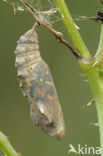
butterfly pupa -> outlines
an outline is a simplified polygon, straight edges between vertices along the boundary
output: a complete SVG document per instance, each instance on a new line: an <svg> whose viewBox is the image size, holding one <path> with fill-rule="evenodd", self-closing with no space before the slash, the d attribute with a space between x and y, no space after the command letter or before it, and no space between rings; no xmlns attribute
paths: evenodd
<svg viewBox="0 0 103 156"><path fill-rule="evenodd" d="M17 71L20 84L20 87L22 92L29 102L30 104L30 114L32 122L43 131L53 137L57 139L62 139L65 135L65 128L63 116L57 93L55 87L52 77L51 73L48 66L42 58L41 59L38 42L38 37L34 26L32 29L28 31L22 36L20 38L17 43L16 51L15 52L16 56L16 60L15 65L17 67Z"/></svg>

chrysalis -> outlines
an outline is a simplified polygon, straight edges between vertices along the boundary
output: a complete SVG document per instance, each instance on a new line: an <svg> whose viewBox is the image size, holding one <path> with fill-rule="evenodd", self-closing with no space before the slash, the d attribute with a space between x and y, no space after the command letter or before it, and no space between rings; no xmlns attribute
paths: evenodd
<svg viewBox="0 0 103 156"><path fill-rule="evenodd" d="M51 73L47 65L41 57L40 55L38 43L38 37L34 27L32 29L28 31L22 36L20 38L17 43L16 52L15 50L16 56L16 61L15 66L17 67L19 80L21 89L24 95L28 100L30 104L30 113L32 121L35 125L51 136L57 139L61 139L64 137L65 133L65 128L63 116L60 104L59 103L58 97L51 74Z"/></svg>

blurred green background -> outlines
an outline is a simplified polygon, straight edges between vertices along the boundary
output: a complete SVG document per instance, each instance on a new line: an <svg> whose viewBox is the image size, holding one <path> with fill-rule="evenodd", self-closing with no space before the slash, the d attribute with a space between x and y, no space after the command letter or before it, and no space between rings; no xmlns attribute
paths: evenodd
<svg viewBox="0 0 103 156"><path fill-rule="evenodd" d="M14 52L16 47L16 43L20 36L22 35L33 26L34 20L32 16L27 12L18 12L14 16L12 7L6 3L0 0L0 72L0 130L4 132L10 138L11 142L17 151L22 153L23 156L68 156L69 144L73 144L77 149L77 145L80 144L83 146L86 144L89 146L99 146L99 136L98 127L90 126L90 122L97 122L97 117L96 110L94 105L88 108L84 108L85 104L87 104L92 97L90 89L88 83L84 82L85 78L79 76L80 70L78 66L77 61L71 53L62 45L57 42L54 38L45 28L41 27L38 30L41 54L42 56L49 66L53 75L54 80L58 93L63 111L65 121L66 129L66 135L64 139L60 141L57 141L45 134L33 125L30 119L30 111L29 104L23 96L19 88L19 83L17 79L17 72L14 66L15 61L15 57ZM99 39L100 27L100 23L96 23L91 21L80 20L82 21L75 21L80 28L79 31L92 54L94 56L98 43ZM68 6L72 15L80 16L78 15L94 16L98 13L96 12L102 8L99 0L66 0ZM68 41L71 44L70 38L68 38L67 33L61 21L55 23L55 29L63 32L64 36ZM46 1L42 0L44 2L44 6L46 5ZM76 155L74 154L70 154L71 156Z"/></svg>

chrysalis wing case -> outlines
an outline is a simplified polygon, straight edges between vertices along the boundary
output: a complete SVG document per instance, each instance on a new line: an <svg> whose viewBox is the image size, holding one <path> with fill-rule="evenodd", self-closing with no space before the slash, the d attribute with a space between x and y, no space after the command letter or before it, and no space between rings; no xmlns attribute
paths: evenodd
<svg viewBox="0 0 103 156"><path fill-rule="evenodd" d="M65 128L63 116L60 104L58 98L54 83L52 78L51 73L47 65L41 57L40 55L38 43L38 37L34 27L32 29L28 31L22 36L20 38L17 43L18 43L15 53L16 53L16 61L15 66L17 67L20 84L21 89L24 95L28 100L30 103L30 111L32 122L38 127L51 136L57 139L61 139L64 137L65 133Z"/></svg>

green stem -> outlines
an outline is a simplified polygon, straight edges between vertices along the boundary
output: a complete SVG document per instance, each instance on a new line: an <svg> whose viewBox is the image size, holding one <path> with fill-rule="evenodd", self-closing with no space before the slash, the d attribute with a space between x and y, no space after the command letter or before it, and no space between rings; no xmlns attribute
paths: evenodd
<svg viewBox="0 0 103 156"><path fill-rule="evenodd" d="M103 149L103 79L102 81L98 71L97 72L96 67L92 67L92 63L90 64L85 64L85 63L81 61L80 63L79 61L79 65L82 70L86 76L89 82L92 92L93 96L95 100L97 110L99 126L101 127L99 129L100 133L100 139L101 149ZM62 19L67 30L72 39L72 41L75 47L84 58L86 58L90 57L90 56L89 52L84 43L81 37L76 28L72 18L70 14L68 9L67 8L65 3L64 0L54 0L55 3L58 9L59 9L62 16ZM100 40L97 52L98 52L103 49L103 25L102 23L101 31ZM102 156L103 156L103 151L101 155Z"/></svg>
<svg viewBox="0 0 103 156"><path fill-rule="evenodd" d="M97 51L97 54L95 55L99 55L98 54L102 49L103 51L103 24L101 24L101 32L100 39Z"/></svg>
<svg viewBox="0 0 103 156"><path fill-rule="evenodd" d="M102 150L102 155L100 156L103 156L103 92L101 96L98 100L97 99L96 105L98 117L99 127L100 125L99 129L100 135L100 142ZM95 58L103 49L103 23L101 26L101 30L100 39L97 51ZM101 86L103 86L103 80L101 80L102 82Z"/></svg>
<svg viewBox="0 0 103 156"><path fill-rule="evenodd" d="M102 96L96 103L97 112L98 116L99 128L100 139L100 143L102 151L102 152L101 156L103 156L103 93Z"/></svg>
<svg viewBox="0 0 103 156"><path fill-rule="evenodd" d="M89 52L82 39L77 29L76 30L76 26L73 20L67 7L64 1L65 0L54 0L55 3L57 7L60 11L62 18L62 19L67 30L67 31L71 37L72 41L74 45L74 46L77 50L84 58L88 58L90 56Z"/></svg>
<svg viewBox="0 0 103 156"><path fill-rule="evenodd" d="M19 156L19 155L14 149L11 145L7 137L1 132L0 133L0 150L4 152L7 156Z"/></svg>
<svg viewBox="0 0 103 156"><path fill-rule="evenodd" d="M101 149L103 149L103 87L103 83L101 79L97 70L95 69L97 68L93 68L92 65L85 65L81 62L79 62L79 64L81 68L87 77L87 78L89 81L89 83L91 87L92 92L96 105L97 112L98 118L99 127L100 141ZM103 150L102 151L101 156L103 156Z"/></svg>

